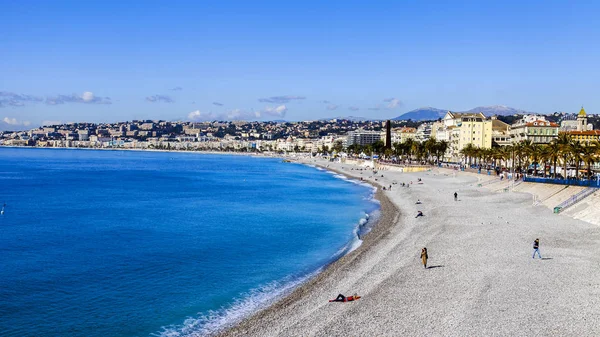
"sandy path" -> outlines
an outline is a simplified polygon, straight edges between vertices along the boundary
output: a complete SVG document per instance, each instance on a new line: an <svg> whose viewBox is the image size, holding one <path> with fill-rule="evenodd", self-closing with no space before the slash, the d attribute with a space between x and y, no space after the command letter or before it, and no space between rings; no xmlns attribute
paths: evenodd
<svg viewBox="0 0 600 337"><path fill-rule="evenodd" d="M224 336L407 336L457 336L480 335L515 336L598 336L600 329L600 228L589 223L552 214L545 206L531 206L531 195L520 193L496 193L484 188L477 188L477 178L459 173L454 177L452 171L435 169L431 172L405 173L379 171L376 182L388 187L393 182L415 182L407 189L394 184L392 190L383 192L389 199L382 199L383 219L359 249L333 264L317 277L285 299L225 332ZM327 163L332 169L374 181L373 172L350 170L350 165ZM364 297L358 301L347 303L328 303L328 299L336 297L339 292L348 295L356 292ZM540 237L543 260L532 259L532 240ZM420 249L425 246L429 249L429 269L424 269L420 262ZM417 210L423 210L425 217L415 218ZM457 190L460 201L454 201L452 195ZM424 184L415 184L420 176ZM423 201L421 205L414 204L417 199Z"/></svg>

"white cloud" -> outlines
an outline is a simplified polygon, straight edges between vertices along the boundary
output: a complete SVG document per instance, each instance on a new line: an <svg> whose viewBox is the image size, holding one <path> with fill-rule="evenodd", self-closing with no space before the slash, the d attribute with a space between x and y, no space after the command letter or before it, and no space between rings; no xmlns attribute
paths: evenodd
<svg viewBox="0 0 600 337"><path fill-rule="evenodd" d="M387 108L392 109L398 107L402 105L402 103L399 99L395 98L387 98L389 99L385 99L384 102L387 102Z"/></svg>
<svg viewBox="0 0 600 337"><path fill-rule="evenodd" d="M80 95L76 94L66 95L59 95L46 98L45 102L49 105L56 105L68 103L73 103L96 104L112 104L111 97L97 97L94 93L90 92L85 92Z"/></svg>
<svg viewBox="0 0 600 337"><path fill-rule="evenodd" d="M281 118L284 117L288 109L285 105L281 105L274 107L266 107L265 109L258 111L250 111L239 109L230 110L224 113L203 112L198 110L188 113L188 119L195 121L230 120L256 120L269 117L277 117Z"/></svg>
<svg viewBox="0 0 600 337"><path fill-rule="evenodd" d="M261 114L268 116L280 117L284 117L288 109L287 109L286 105L278 105L280 106L272 107L266 107L263 111L262 109Z"/></svg>
<svg viewBox="0 0 600 337"><path fill-rule="evenodd" d="M19 121L15 118L13 118L5 117L2 121L7 124L15 126L29 126L31 123L28 121Z"/></svg>
<svg viewBox="0 0 600 337"><path fill-rule="evenodd" d="M201 112L200 110L195 110L197 111L190 112L188 115L188 119L196 121L207 120L217 120L219 119L217 115L212 113Z"/></svg>
<svg viewBox="0 0 600 337"><path fill-rule="evenodd" d="M326 106L327 110L336 110L339 106L335 104L330 104Z"/></svg>
<svg viewBox="0 0 600 337"><path fill-rule="evenodd" d="M14 118L5 117L4 120L3 118L4 123L11 125L17 125L19 124L17 120Z"/></svg>
<svg viewBox="0 0 600 337"><path fill-rule="evenodd" d="M91 92L84 92L81 96L84 102L90 102L94 100L94 94Z"/></svg>

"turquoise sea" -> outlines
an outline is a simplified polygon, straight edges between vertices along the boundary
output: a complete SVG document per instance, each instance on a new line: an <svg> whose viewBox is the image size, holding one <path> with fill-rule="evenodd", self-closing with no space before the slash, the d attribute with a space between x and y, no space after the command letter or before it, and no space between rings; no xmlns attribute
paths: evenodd
<svg viewBox="0 0 600 337"><path fill-rule="evenodd" d="M283 162L279 159L185 153L0 148L0 203L6 203L5 214L0 216L0 336L189 336L206 334L269 304L334 260L358 245L356 230L366 232L378 215L379 205L374 201L372 188L313 167Z"/></svg>

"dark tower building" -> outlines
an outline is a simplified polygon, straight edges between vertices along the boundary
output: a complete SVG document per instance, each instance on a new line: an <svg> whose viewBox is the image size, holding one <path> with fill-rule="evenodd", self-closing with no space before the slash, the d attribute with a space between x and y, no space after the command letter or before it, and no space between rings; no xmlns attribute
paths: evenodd
<svg viewBox="0 0 600 337"><path fill-rule="evenodd" d="M386 135L385 148L390 149L391 149L392 145L391 138L391 124L390 120L387 120L386 123Z"/></svg>

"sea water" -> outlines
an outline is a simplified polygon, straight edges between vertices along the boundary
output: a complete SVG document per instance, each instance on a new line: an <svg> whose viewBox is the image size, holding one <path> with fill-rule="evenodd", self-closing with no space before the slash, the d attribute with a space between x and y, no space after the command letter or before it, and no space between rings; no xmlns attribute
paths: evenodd
<svg viewBox="0 0 600 337"><path fill-rule="evenodd" d="M0 336L189 336L208 333L236 321L276 300L328 264L356 246L357 229L365 231L366 214L376 215L379 206L372 199L373 189L344 179L339 176L305 165L285 163L280 159L181 153L0 148L0 203L6 203L6 212L0 218ZM331 288L334 297L340 290Z"/></svg>

